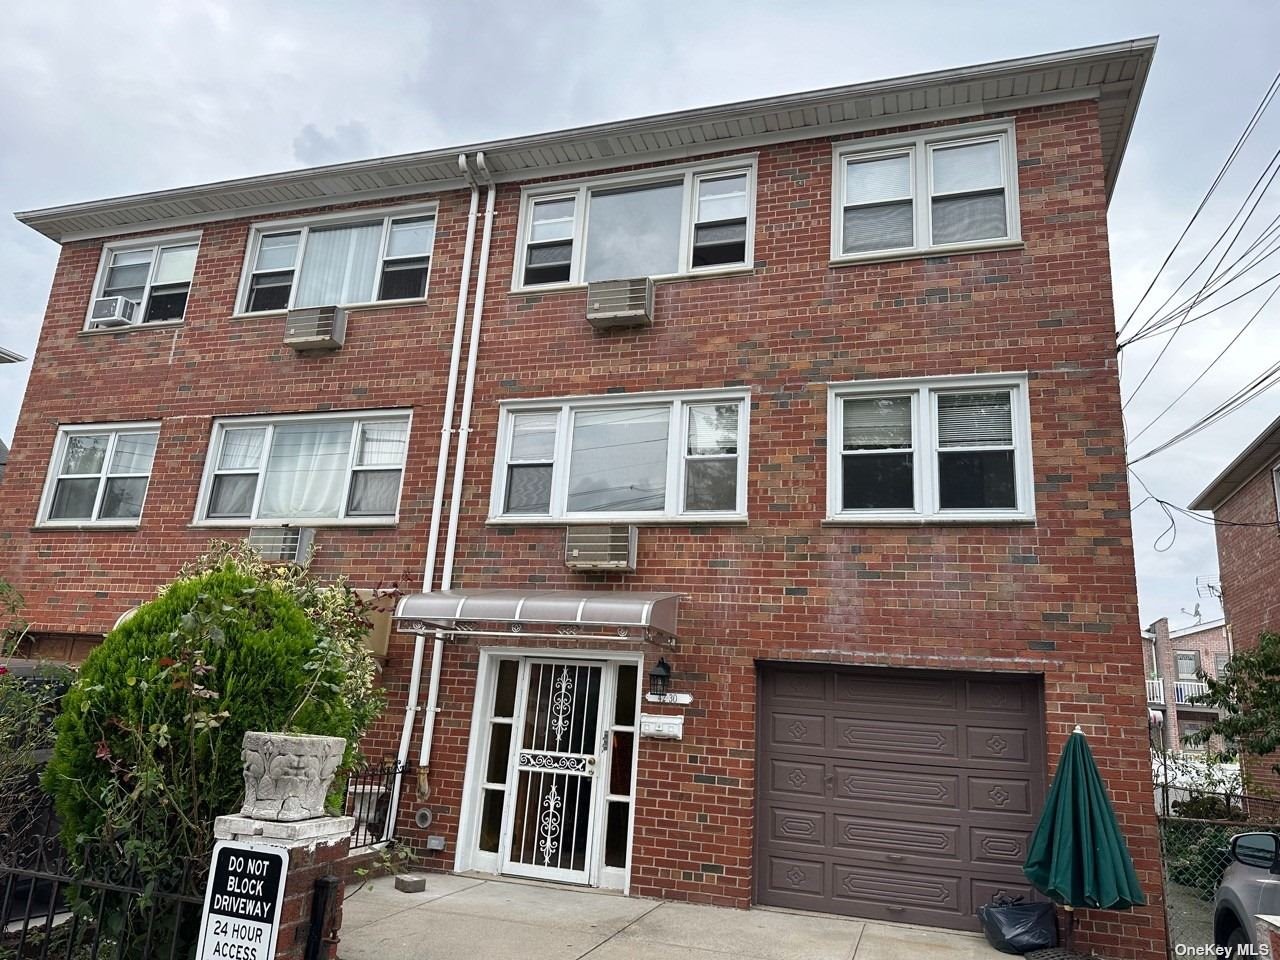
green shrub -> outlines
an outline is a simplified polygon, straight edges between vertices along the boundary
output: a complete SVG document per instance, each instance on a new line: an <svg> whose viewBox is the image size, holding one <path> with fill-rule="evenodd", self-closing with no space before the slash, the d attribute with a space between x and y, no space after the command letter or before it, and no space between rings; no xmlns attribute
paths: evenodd
<svg viewBox="0 0 1280 960"><path fill-rule="evenodd" d="M299 604L280 589L243 572L228 560L212 571L180 579L109 634L83 664L79 678L64 699L55 752L44 779L61 819L64 843L73 859L84 844L111 843L146 882L168 885L188 863L208 863L214 817L239 810L243 794L241 739L245 730L290 731L351 737L354 730L353 713L343 696L342 659L332 640L320 634Z"/></svg>

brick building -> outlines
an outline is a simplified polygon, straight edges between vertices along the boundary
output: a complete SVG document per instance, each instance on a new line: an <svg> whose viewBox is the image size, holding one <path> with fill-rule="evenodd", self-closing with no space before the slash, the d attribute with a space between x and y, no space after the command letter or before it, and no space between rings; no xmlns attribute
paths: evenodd
<svg viewBox="0 0 1280 960"><path fill-rule="evenodd" d="M1171 631L1166 617L1152 623L1143 634L1144 665L1146 669L1148 706L1159 730L1152 732L1165 749L1173 751L1203 751L1205 746L1185 745L1182 738L1218 716L1218 710L1190 702L1193 698L1206 691L1203 676L1219 677L1232 652L1230 627L1222 620L1199 624ZM1222 745L1213 743L1215 750Z"/></svg>
<svg viewBox="0 0 1280 960"><path fill-rule="evenodd" d="M1212 511L1218 523L1215 532L1224 606L1238 649L1249 649L1263 632L1280 632L1280 419L1276 420L1239 454L1191 505L1192 509ZM1280 790L1280 779L1270 768L1277 759L1274 755L1261 759L1245 756L1244 767L1250 787L1274 794Z"/></svg>
<svg viewBox="0 0 1280 960"><path fill-rule="evenodd" d="M1152 905L1127 914L1081 911L1080 941L1113 957L1162 957L1165 931L1148 759L1105 214L1155 43L1146 40L550 134L25 213L20 218L63 246L0 505L7 571L24 592L44 650L75 658L214 536L244 536L250 527L315 528L317 572L409 588L383 673L390 704L367 752L423 765L400 793L396 834L423 847L428 833L446 844L427 864L619 888L630 893L742 906L755 902L975 929L974 908L999 891L1026 891L1020 867L1055 758L1076 723L1088 733ZM346 307L341 349L295 351L285 333L325 338L307 308ZM660 660L672 672L668 693L652 695L649 676ZM617 543L591 542L602 524Z"/></svg>

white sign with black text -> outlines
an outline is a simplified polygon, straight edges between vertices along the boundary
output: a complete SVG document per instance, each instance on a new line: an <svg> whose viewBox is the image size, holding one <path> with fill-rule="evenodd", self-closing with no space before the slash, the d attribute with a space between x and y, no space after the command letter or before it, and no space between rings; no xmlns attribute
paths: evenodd
<svg viewBox="0 0 1280 960"><path fill-rule="evenodd" d="M216 843L213 852L202 917L197 960L271 960L275 952L288 863L288 851L280 847L223 840Z"/></svg>

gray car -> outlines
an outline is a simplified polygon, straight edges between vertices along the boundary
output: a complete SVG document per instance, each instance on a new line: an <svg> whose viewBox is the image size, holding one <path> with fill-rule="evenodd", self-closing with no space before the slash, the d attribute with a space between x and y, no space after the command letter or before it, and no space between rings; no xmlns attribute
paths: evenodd
<svg viewBox="0 0 1280 960"><path fill-rule="evenodd" d="M1237 834L1231 841L1231 861L1216 892L1214 918L1214 940L1222 955L1229 958L1259 957L1255 916L1280 914L1280 835L1270 832Z"/></svg>

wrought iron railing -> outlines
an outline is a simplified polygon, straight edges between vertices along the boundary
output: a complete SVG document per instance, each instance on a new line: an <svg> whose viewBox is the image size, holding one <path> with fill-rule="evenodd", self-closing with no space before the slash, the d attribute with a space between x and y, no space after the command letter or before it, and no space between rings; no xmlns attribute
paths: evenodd
<svg viewBox="0 0 1280 960"><path fill-rule="evenodd" d="M203 896L204 864L175 864L169 877L144 879L130 866L122 843L79 846L72 861L59 839L51 805L45 802L18 831L0 837L0 960L95 960L109 958L122 960L187 960L195 954Z"/></svg>
<svg viewBox="0 0 1280 960"><path fill-rule="evenodd" d="M416 768L391 762L370 764L352 771L347 778L345 789L345 814L354 817L356 824L350 847L355 852L392 839L394 835L393 825L388 823L392 801L398 788L401 793L414 790L416 785Z"/></svg>
<svg viewBox="0 0 1280 960"><path fill-rule="evenodd" d="M1148 703L1165 704L1164 682L1160 679L1147 679L1146 683L1147 695Z"/></svg>

